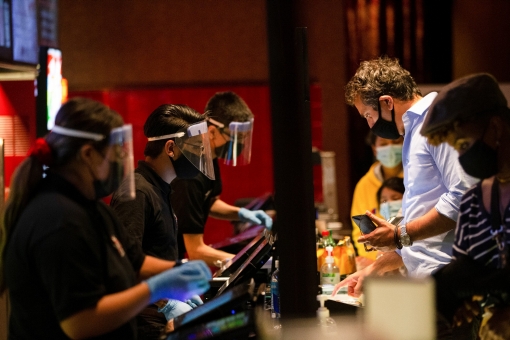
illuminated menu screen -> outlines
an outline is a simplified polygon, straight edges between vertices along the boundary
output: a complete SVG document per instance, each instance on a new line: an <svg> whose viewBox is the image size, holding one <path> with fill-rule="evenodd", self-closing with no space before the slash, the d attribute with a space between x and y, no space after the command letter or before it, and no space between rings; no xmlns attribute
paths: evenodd
<svg viewBox="0 0 510 340"><path fill-rule="evenodd" d="M47 55L47 129L51 130L54 125L56 115L62 104L63 98L62 73L61 71L62 67L62 56L61 51L57 49L49 48Z"/></svg>
<svg viewBox="0 0 510 340"><path fill-rule="evenodd" d="M39 54L37 23L37 11L36 0L16 0L12 2L12 24L13 46L13 57L14 61L32 64L37 64Z"/></svg>

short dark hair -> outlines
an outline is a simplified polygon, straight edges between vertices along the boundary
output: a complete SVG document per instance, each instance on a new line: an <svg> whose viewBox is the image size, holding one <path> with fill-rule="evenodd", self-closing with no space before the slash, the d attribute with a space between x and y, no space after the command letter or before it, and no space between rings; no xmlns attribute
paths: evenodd
<svg viewBox="0 0 510 340"><path fill-rule="evenodd" d="M383 95L388 95L399 100L406 101L412 100L417 95L421 96L421 93L410 73L400 66L398 59L384 56L376 59L361 62L361 63L355 74L347 84L345 90L345 96L347 104L353 105L358 95L364 104L376 109L379 101L379 97Z"/></svg>
<svg viewBox="0 0 510 340"><path fill-rule="evenodd" d="M233 121L244 122L248 121L253 118L253 114L243 99L233 92L227 91L229 92L219 92L210 98L206 105L205 110L208 116L209 117L226 125Z"/></svg>
<svg viewBox="0 0 510 340"><path fill-rule="evenodd" d="M146 138L161 136L175 133L181 129L204 120L206 117L188 106L180 104L162 104L152 112L147 119L144 125L144 134ZM161 152L167 140L148 141L145 147L144 155L155 159Z"/></svg>
<svg viewBox="0 0 510 340"><path fill-rule="evenodd" d="M377 202L381 202L380 201L382 191L384 188L388 188L397 192L404 194L405 190L404 181L403 183L403 178L397 177L390 177L384 181L378 190L376 195L377 197Z"/></svg>

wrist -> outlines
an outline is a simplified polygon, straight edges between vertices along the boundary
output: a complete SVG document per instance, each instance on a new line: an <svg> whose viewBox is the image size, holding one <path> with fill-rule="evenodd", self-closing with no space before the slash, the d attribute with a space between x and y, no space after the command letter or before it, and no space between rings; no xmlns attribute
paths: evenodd
<svg viewBox="0 0 510 340"><path fill-rule="evenodd" d="M407 223L402 226L399 226L398 228L400 232L399 238L401 245L405 247L409 247L412 246L413 243L410 236L407 232Z"/></svg>
<svg viewBox="0 0 510 340"><path fill-rule="evenodd" d="M394 241L397 249L402 249L403 247L403 246L400 240L399 229L399 227L395 227L394 230Z"/></svg>
<svg viewBox="0 0 510 340"><path fill-rule="evenodd" d="M178 267L188 262L190 260L185 258L183 259L178 259L175 261L174 268L177 267Z"/></svg>

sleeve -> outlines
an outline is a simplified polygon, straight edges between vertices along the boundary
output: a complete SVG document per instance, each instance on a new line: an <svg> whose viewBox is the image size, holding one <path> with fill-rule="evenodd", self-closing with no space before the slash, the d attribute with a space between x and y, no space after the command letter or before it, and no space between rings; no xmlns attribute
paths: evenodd
<svg viewBox="0 0 510 340"><path fill-rule="evenodd" d="M136 240L135 237L131 237L120 221L118 217L110 207L105 206L105 209L110 217L114 224L115 232L125 251L130 261L133 266L133 270L137 273L139 273L145 259L145 255L141 246L141 243Z"/></svg>
<svg viewBox="0 0 510 340"><path fill-rule="evenodd" d="M458 161L458 154L451 146L446 143L444 143L436 147L430 145L430 152L441 175L443 184L447 188L447 192L441 195L435 207L438 212L439 213L455 221L457 221L461 199L464 193L474 184L478 181L478 180L466 174Z"/></svg>
<svg viewBox="0 0 510 340"><path fill-rule="evenodd" d="M60 222L63 226L39 242L34 246L32 255L36 265L35 269L40 277L53 305L54 310L59 322L82 310L95 306L100 299L106 294L106 288L103 279L105 264L102 260L105 246L98 235L90 232L91 226L87 224L88 216L75 216L75 218Z"/></svg>
<svg viewBox="0 0 510 340"><path fill-rule="evenodd" d="M470 190L463 196L459 211L459 215L456 228L452 252L452 258L457 259L462 255L468 255L468 249L470 245L468 243L467 238L463 237L469 232L470 220L470 216L469 212L471 205L473 197L473 192L474 191Z"/></svg>
<svg viewBox="0 0 510 340"><path fill-rule="evenodd" d="M115 211L117 217L125 229L128 236L142 249L142 242L145 229L145 226L149 225L147 220L153 215L151 211L153 207L149 204L146 194L139 190L136 190L136 196L134 200L120 200L114 196L110 203L111 208Z"/></svg>
<svg viewBox="0 0 510 340"><path fill-rule="evenodd" d="M171 184L172 189L171 200L172 209L177 217L179 232L185 234L204 234L204 228L205 212L204 212L206 192L200 182L194 179L182 179L176 178Z"/></svg>

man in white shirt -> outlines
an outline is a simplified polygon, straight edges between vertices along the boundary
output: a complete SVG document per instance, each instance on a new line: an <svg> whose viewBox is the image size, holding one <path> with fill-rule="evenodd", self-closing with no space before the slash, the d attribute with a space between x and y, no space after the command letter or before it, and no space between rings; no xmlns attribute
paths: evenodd
<svg viewBox="0 0 510 340"><path fill-rule="evenodd" d="M377 249L385 252L377 261L338 284L334 293L340 288L347 286L350 294L356 296L362 293L362 281L368 275L380 275L405 265L409 276L418 277L429 275L435 270L450 262L453 238L460 200L463 194L476 180L465 174L458 162L458 155L454 149L445 144L435 147L428 144L425 138L420 135L420 130L429 107L437 93L433 92L423 97L410 73L399 65L398 60L385 57L362 62L356 73L346 86L346 99L348 104L354 105L376 135L384 138L395 139L404 136L402 159L404 170L404 184L406 189L402 207L404 219L397 228L367 211L366 215L378 226L374 231L359 238L358 242L368 244Z"/></svg>

